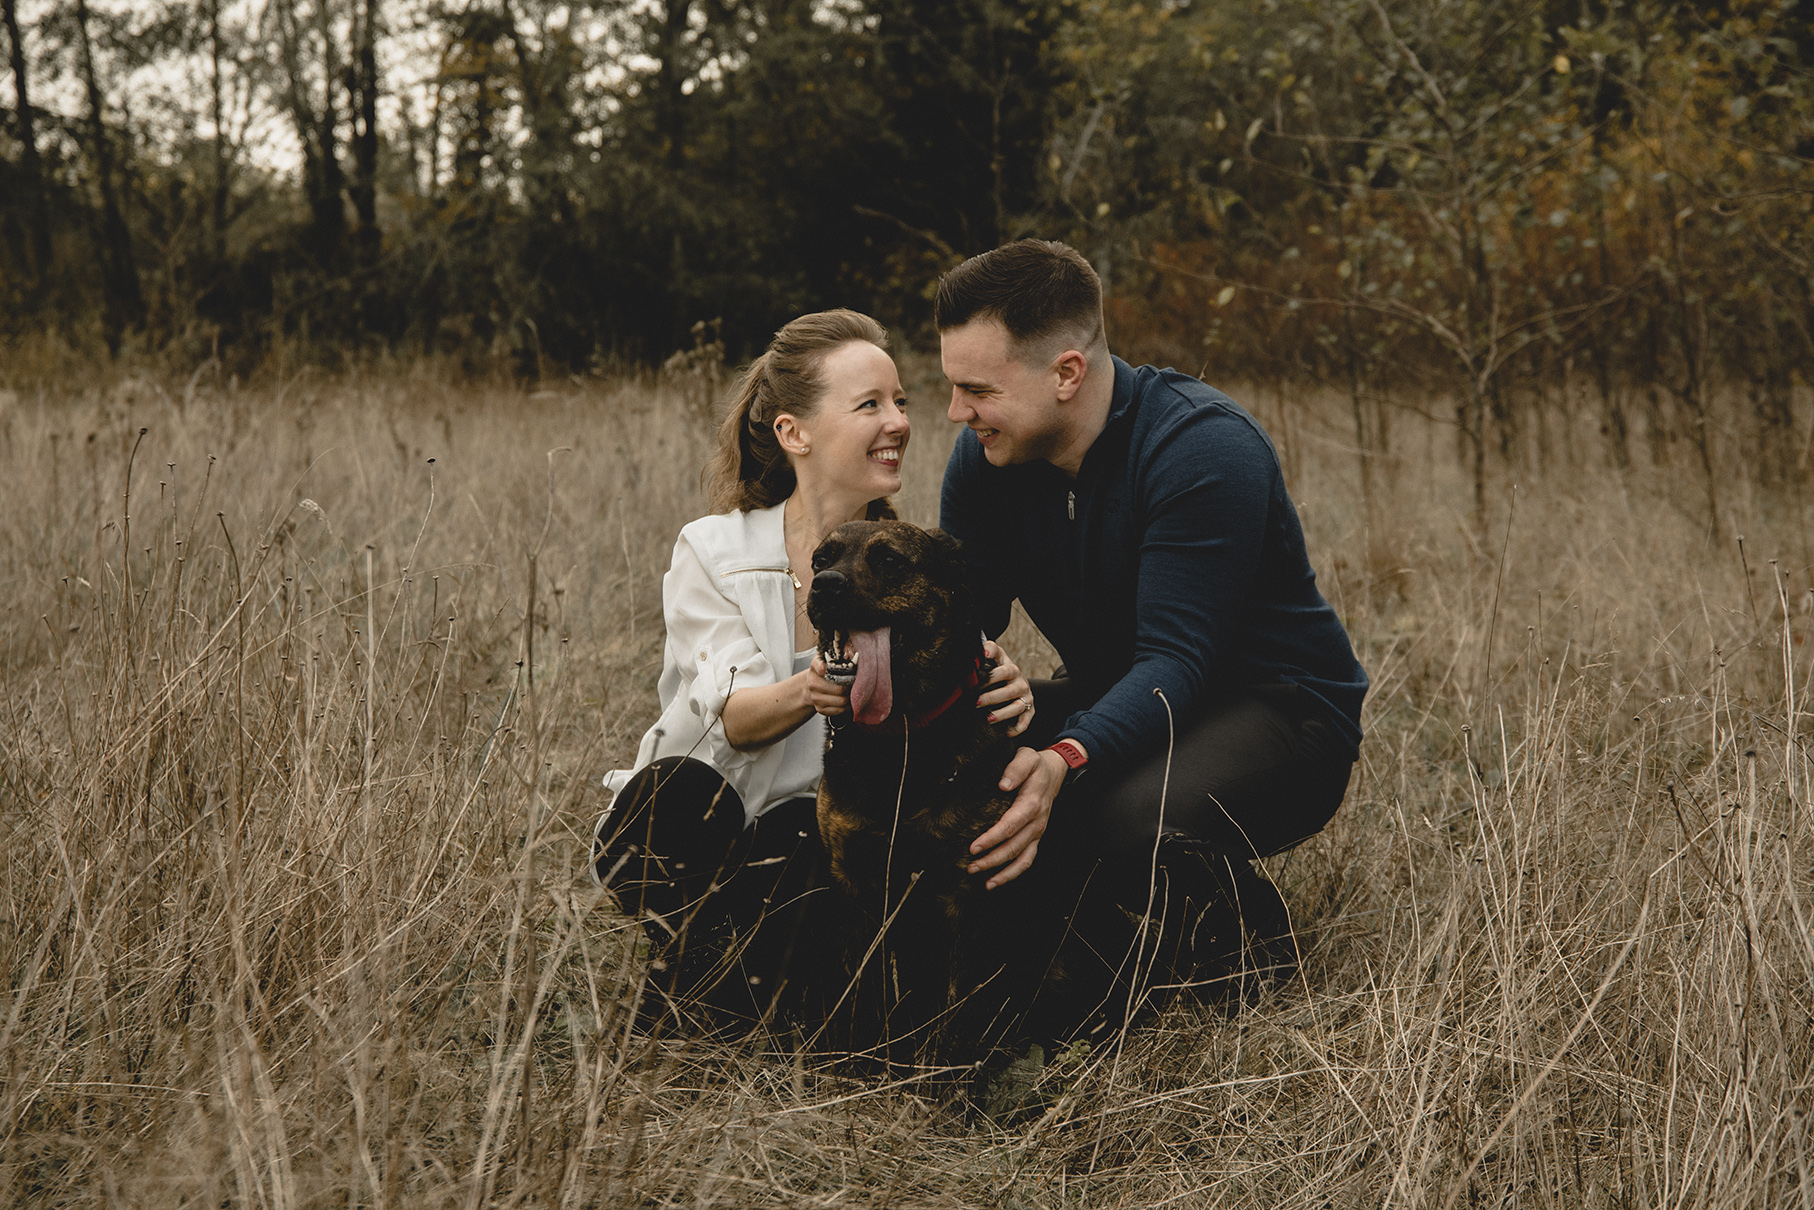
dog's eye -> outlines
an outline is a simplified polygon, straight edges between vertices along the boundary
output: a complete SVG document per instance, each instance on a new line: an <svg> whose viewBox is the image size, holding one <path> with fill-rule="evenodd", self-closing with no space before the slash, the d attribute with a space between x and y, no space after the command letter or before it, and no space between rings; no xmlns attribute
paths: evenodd
<svg viewBox="0 0 1814 1210"><path fill-rule="evenodd" d="M842 553L840 548L828 542L821 545L812 555L811 566L815 572L823 570L835 563Z"/></svg>
<svg viewBox="0 0 1814 1210"><path fill-rule="evenodd" d="M879 543L870 547L866 555L871 568L879 573L890 574L897 572L906 566L907 561L900 553L885 545Z"/></svg>

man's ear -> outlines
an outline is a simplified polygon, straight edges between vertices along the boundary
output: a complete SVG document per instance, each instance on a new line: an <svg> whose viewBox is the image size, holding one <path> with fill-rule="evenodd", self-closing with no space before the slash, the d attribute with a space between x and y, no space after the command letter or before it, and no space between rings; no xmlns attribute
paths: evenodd
<svg viewBox="0 0 1814 1210"><path fill-rule="evenodd" d="M1054 362L1053 369L1057 376L1057 397L1060 402L1067 402L1077 394L1087 377L1089 369L1088 359L1085 354L1075 349L1066 349Z"/></svg>

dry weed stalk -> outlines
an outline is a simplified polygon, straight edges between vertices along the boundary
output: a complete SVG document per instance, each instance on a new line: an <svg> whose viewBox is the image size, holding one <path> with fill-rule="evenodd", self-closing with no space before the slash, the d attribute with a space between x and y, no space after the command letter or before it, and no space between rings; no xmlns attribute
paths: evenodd
<svg viewBox="0 0 1814 1210"><path fill-rule="evenodd" d="M4 415L2 699L0 930L0 1184L19 1204L732 1205L1778 1206L1813 1203L1814 777L1808 753L1810 517L1729 471L1751 556L1706 536L1666 481L1598 469L1578 444L1502 506L1492 551L1460 519L1469 488L1440 456L1376 467L1372 516L1358 517L1336 402L1294 405L1294 487L1334 599L1376 679L1362 770L1330 832L1274 864L1308 951L1302 979L1235 1020L1177 1004L1110 1051L1049 1062L1030 1118L1002 1128L968 1118L935 1077L855 1082L779 1035L728 1045L644 1035L632 1028L639 967L632 932L580 878L598 772L626 756L649 717L660 632L656 587L674 530L700 507L693 480L707 436L688 403L639 383L534 396L403 375L240 391L216 382L155 394L20 397ZM923 414L903 511L931 522L946 434ZM1025 663L1048 658L1021 623L1006 641ZM1758 557L1773 559L1774 595L1749 588Z"/></svg>

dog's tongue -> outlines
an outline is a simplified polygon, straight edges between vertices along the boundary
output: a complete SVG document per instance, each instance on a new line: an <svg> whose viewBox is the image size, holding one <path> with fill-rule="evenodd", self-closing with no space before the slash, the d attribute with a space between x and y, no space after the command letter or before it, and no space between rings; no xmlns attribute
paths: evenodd
<svg viewBox="0 0 1814 1210"><path fill-rule="evenodd" d="M853 631L849 638L857 656L855 680L851 688L850 701L854 717L864 725L876 726L888 717L892 709L892 682L890 666L890 628L884 627L870 631Z"/></svg>

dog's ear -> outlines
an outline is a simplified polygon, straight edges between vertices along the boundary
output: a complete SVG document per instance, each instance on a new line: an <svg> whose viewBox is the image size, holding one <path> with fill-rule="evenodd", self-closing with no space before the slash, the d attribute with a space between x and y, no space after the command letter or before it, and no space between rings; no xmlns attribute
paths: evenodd
<svg viewBox="0 0 1814 1210"><path fill-rule="evenodd" d="M963 559L963 545L959 539L937 527L926 531L927 535L933 542L936 548L940 549L943 553L961 563Z"/></svg>
<svg viewBox="0 0 1814 1210"><path fill-rule="evenodd" d="M961 540L941 529L934 528L926 532L936 556L952 573L954 581L968 588L973 581L975 569L970 566L970 561Z"/></svg>
<svg viewBox="0 0 1814 1210"><path fill-rule="evenodd" d="M940 577L950 592L951 607L954 614L952 620L961 630L973 629L974 600L972 584L974 571L969 565L962 542L954 536L941 529L934 528L926 531L938 558L943 562L949 574Z"/></svg>

